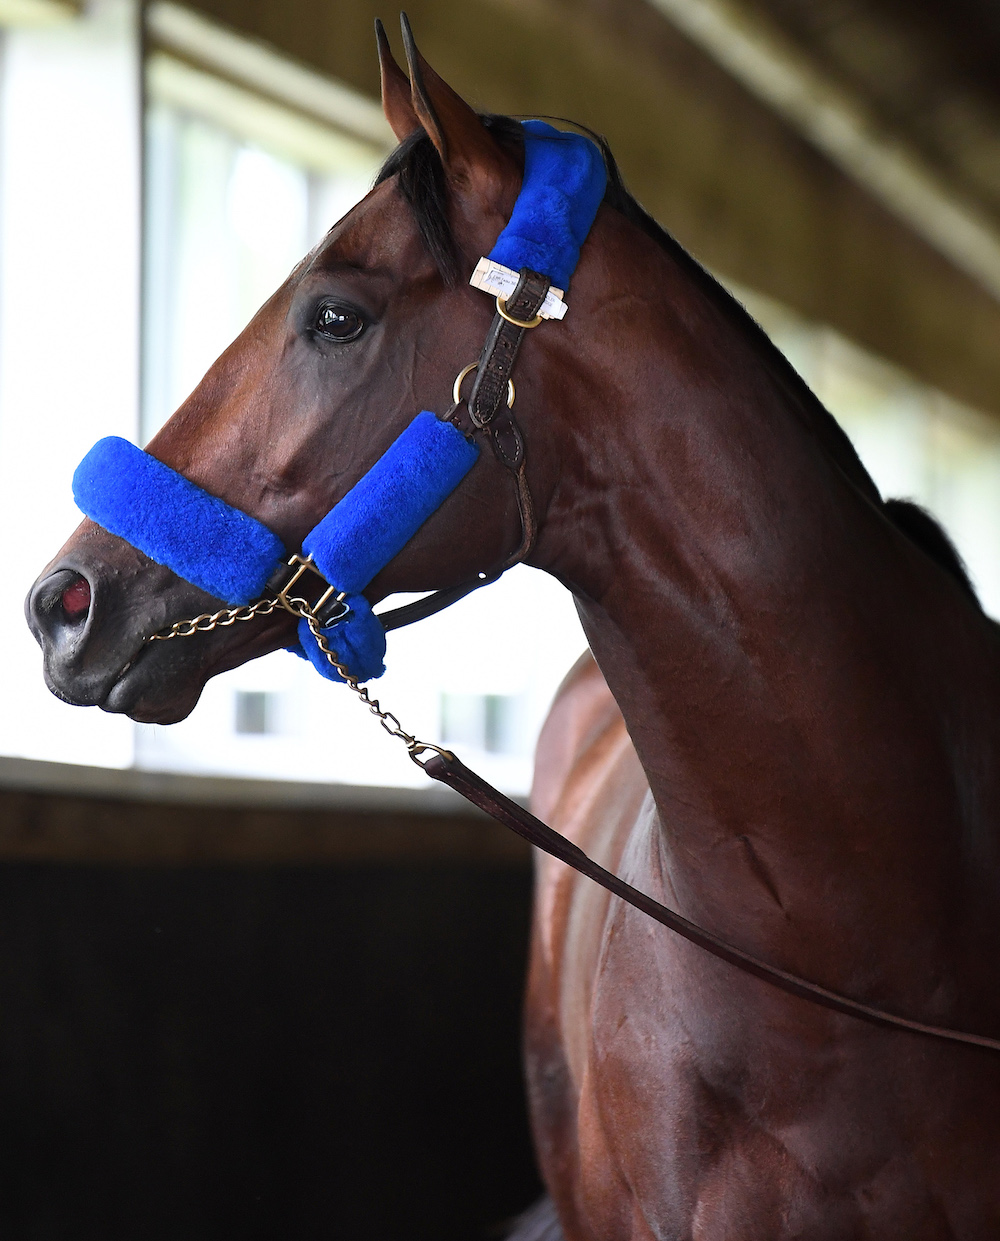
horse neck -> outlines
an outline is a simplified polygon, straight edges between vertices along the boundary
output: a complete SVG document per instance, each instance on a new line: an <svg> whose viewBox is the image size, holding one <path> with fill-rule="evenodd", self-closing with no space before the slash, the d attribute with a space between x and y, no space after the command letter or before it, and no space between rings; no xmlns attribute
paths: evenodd
<svg viewBox="0 0 1000 1241"><path fill-rule="evenodd" d="M889 867L906 850L928 868L941 865L941 842L956 823L955 781L934 694L923 691L954 673L939 660L941 625L965 625L976 638L984 623L938 569L896 532L882 514L875 489L827 414L761 350L760 342L669 257L646 252L631 274L620 259L611 266L620 281L658 292L618 298L614 328L588 337L577 374L551 395L560 409L560 478L549 506L538 560L574 590L592 650L624 715L659 810L673 867L696 875L707 857L737 841L764 841L786 857L808 839L812 868L877 863L880 848ZM933 824L922 838L914 818Z"/></svg>

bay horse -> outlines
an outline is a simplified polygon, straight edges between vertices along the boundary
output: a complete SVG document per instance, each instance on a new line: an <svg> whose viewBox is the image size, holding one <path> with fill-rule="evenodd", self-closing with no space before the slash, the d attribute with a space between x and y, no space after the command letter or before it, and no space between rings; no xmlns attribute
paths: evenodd
<svg viewBox="0 0 1000 1241"><path fill-rule="evenodd" d="M995 1036L1000 1030L1000 856L1000 644L944 534L915 507L883 501L838 425L738 304L627 195L608 152L608 189L579 261L566 320L531 333L520 356L517 399L539 532L529 561L572 590L592 651L562 688L540 740L533 803L539 815L639 888L751 953L828 987L920 1020ZM867 1024L782 993L685 943L557 862L540 860L524 1035L534 1138L551 1201L521 1233L580 1241L945 1241L1000 1237L1000 1056ZM465 279L509 218L522 176L517 124L476 114L408 44L409 81L381 37L384 110L400 142L372 190L291 274L148 446L152 455L265 524L293 548L397 435L415 408L441 408L459 369L477 355L493 310ZM208 677L289 643L295 619L283 614L179 642L147 642L153 632L219 603L94 523L84 521L34 585L27 607L52 691L66 701L166 724L188 715ZM367 590L368 598L454 586L503 562L519 540L518 509L504 469L485 452L463 483ZM468 642L503 642L502 619L494 633L468 633Z"/></svg>

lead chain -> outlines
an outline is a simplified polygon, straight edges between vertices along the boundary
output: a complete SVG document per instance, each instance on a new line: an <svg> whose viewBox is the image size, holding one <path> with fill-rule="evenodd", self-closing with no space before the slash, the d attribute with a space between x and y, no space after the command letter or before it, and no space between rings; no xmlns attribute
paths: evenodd
<svg viewBox="0 0 1000 1241"><path fill-rule="evenodd" d="M393 713L383 709L377 699L371 698L366 687L361 685L330 647L316 617L307 601L296 596L283 601L276 599L263 599L249 605L222 609L215 613L205 613L194 618L173 623L170 627L152 634L150 640L167 640L192 636L271 614L280 607L305 620L320 650L341 678L378 720L383 729L391 736L399 738L406 746L410 758L419 766L425 766L422 756L428 751L450 757L450 752L432 743L422 741L406 731Z"/></svg>
<svg viewBox="0 0 1000 1241"><path fill-rule="evenodd" d="M448 758L450 752L435 744L418 740L414 735L405 731L397 717L391 712L384 710L377 699L372 699L368 692L339 660L330 648L317 620L307 606L300 614L304 617L312 635L321 651L343 680L357 695L359 699L378 720L383 729L391 736L399 738L405 744L410 758L421 767L425 765L420 757L429 750Z"/></svg>

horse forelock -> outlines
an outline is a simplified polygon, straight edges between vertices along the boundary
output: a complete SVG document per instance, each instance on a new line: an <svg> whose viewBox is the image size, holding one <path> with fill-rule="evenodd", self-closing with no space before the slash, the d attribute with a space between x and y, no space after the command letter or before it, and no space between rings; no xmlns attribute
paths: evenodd
<svg viewBox="0 0 1000 1241"><path fill-rule="evenodd" d="M460 253L451 226L448 209L449 199L446 174L439 154L424 130L419 129L401 142L383 164L375 180L376 187L395 176L402 196L409 205L424 243L447 287L458 283L460 272ZM518 151L524 146L521 126L512 118L500 115L485 114L480 117L483 123L500 144Z"/></svg>

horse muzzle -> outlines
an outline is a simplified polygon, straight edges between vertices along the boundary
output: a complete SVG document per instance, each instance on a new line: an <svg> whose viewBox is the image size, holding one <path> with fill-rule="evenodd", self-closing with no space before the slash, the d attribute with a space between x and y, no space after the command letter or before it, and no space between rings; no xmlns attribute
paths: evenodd
<svg viewBox="0 0 1000 1241"><path fill-rule="evenodd" d="M45 683L54 695L72 705L95 706L145 722L169 723L184 718L193 708L209 675L240 662L228 649L243 643L233 634L196 644L150 643L150 636L178 617L217 608L219 601L156 563L122 539L85 520L57 558L43 572L30 591L25 606L28 625L43 651ZM273 624L238 638L250 638L272 650L276 644Z"/></svg>

